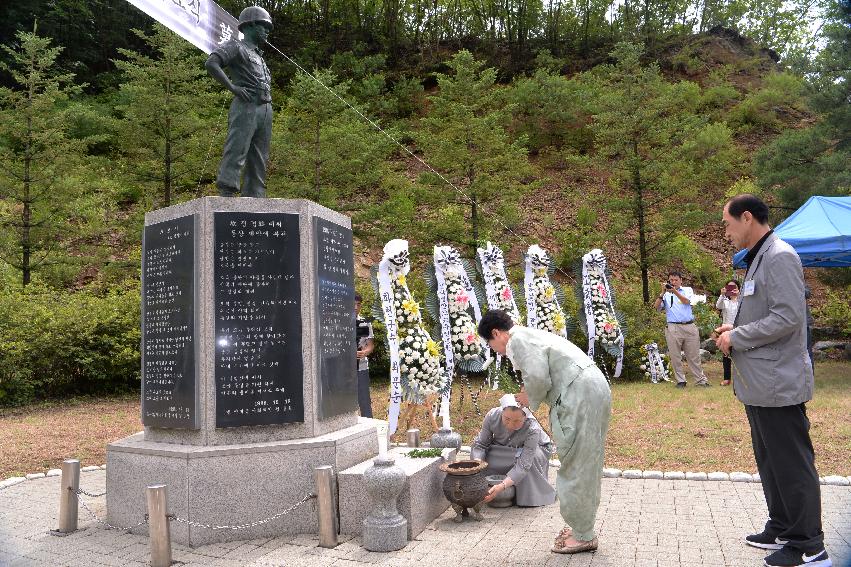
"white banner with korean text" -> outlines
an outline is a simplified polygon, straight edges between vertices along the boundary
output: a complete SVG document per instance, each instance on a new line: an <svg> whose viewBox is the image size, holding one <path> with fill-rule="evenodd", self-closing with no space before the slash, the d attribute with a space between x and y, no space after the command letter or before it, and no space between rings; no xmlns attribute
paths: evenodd
<svg viewBox="0 0 851 567"><path fill-rule="evenodd" d="M209 54L222 44L231 39L239 39L238 20L212 0L127 0L132 4L203 51L205 54Z"/></svg>

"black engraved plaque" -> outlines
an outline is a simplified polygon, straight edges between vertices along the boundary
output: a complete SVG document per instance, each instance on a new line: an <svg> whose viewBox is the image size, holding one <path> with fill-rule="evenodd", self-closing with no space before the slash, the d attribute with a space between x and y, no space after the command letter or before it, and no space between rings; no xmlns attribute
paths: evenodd
<svg viewBox="0 0 851 567"><path fill-rule="evenodd" d="M318 304L317 326L319 341L319 418L323 419L357 409L357 385L355 301L352 230L315 216L313 221L317 268L316 279L316 289Z"/></svg>
<svg viewBox="0 0 851 567"><path fill-rule="evenodd" d="M145 226L143 234L142 265L142 401L141 405L142 421L145 426L194 429L198 429L198 380L197 375L198 345L196 340L197 239L196 216L192 215Z"/></svg>
<svg viewBox="0 0 851 567"><path fill-rule="evenodd" d="M216 427L281 424L304 421L299 218L298 214L233 212L229 213L214 213L214 247Z"/></svg>

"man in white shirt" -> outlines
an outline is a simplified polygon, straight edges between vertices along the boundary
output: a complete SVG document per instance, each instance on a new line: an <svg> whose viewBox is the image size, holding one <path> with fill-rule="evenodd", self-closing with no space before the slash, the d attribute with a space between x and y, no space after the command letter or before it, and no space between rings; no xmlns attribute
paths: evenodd
<svg viewBox="0 0 851 567"><path fill-rule="evenodd" d="M700 344L699 332L694 320L691 303L694 296L692 288L682 286L682 274L675 270L670 270L667 281L663 286L663 290L654 303L654 309L665 312L667 321L666 336L670 361L675 373L678 388L686 388L686 380L682 362L681 351L685 354L690 370L695 375L695 386L707 387L711 385L702 369L699 352Z"/></svg>

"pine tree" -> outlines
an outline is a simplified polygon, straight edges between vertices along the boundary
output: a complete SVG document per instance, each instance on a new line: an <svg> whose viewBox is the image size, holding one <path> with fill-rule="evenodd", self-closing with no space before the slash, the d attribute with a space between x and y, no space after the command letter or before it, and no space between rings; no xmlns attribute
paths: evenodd
<svg viewBox="0 0 851 567"><path fill-rule="evenodd" d="M851 82L851 2L836 2L824 30L826 43L812 65L810 107L820 114L817 123L807 129L787 131L759 151L754 161L759 183L763 188L775 191L786 206L797 208L812 195L839 195L851 193Z"/></svg>
<svg viewBox="0 0 851 567"><path fill-rule="evenodd" d="M203 64L203 54L186 41L158 23L150 36L139 30L133 32L146 43L153 56L125 49L118 50L125 59L114 60L124 79L120 88L118 110L122 117L122 147L131 160L130 169L135 180L154 190L157 195L152 201L161 206L169 206L180 190L196 190L202 175L210 179L218 163L227 126L224 106L229 94L220 90L208 76Z"/></svg>
<svg viewBox="0 0 851 567"><path fill-rule="evenodd" d="M329 71L317 71L313 74L322 84L305 73L298 73L291 84L291 93L274 124L269 185L270 196L307 198L334 209L351 213L358 211L364 204L365 198L380 182L385 171L384 160L392 151L393 143L344 103L341 99L351 103L350 82L341 82ZM364 108L356 104L355 108L365 115ZM333 91L334 95L323 84Z"/></svg>
<svg viewBox="0 0 851 567"><path fill-rule="evenodd" d="M578 82L561 75L558 70L561 66L561 62L552 58L548 53L538 54L537 62L539 66L532 76L519 78L515 82L509 96L516 109L514 130L528 139L529 149L534 153L548 147L561 148L566 145L580 146L587 129L583 128L586 118L581 100L582 91Z"/></svg>
<svg viewBox="0 0 851 567"><path fill-rule="evenodd" d="M12 88L0 87L0 229L0 258L20 272L23 286L30 284L33 271L48 263L60 244L62 235L66 232L68 218L74 215L73 205L77 188L70 184L71 174L84 157L87 140L71 137L67 103L69 99L81 91L81 86L74 84L74 75L57 71L56 60L62 47L51 47L51 39L37 36L35 27L32 33L17 32L17 48L2 46L11 64L0 64L0 69L11 76Z"/></svg>
<svg viewBox="0 0 851 567"><path fill-rule="evenodd" d="M447 64L453 73L438 75L439 93L429 98L430 110L416 136L418 146L422 148L425 160L438 171L443 178L431 172L424 173L420 179L429 189L432 214L422 220L428 231L436 240L466 246L474 257L476 245L482 242L492 233L514 225L518 219L517 207L524 192L528 189L533 172L528 160L523 138L512 140L507 128L514 106L505 103L499 89L495 87L496 71L492 68L485 69L483 62L475 60L470 51L459 51Z"/></svg>
<svg viewBox="0 0 851 567"><path fill-rule="evenodd" d="M601 68L597 90L597 108L593 126L599 156L615 167L610 181L615 190L605 207L610 212L605 234L615 236L641 274L644 302L650 302L649 269L665 259L670 243L684 230L701 225L707 218L707 212L700 209L696 195L725 181L737 159L730 129L723 123L708 122L699 112L700 86L690 82L669 83L662 76L657 65L641 66L639 59L642 49L632 44L620 44L613 53L618 63Z"/></svg>

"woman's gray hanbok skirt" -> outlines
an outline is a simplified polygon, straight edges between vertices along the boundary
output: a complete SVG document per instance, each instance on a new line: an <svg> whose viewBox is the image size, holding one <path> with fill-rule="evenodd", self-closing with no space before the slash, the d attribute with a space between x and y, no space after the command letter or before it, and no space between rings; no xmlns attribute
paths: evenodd
<svg viewBox="0 0 851 567"><path fill-rule="evenodd" d="M547 478L549 467L549 454L539 446L536 451L532 466L523 480L515 485L516 495L516 502L517 506L531 507L549 505L556 501L556 493L554 487L550 484ZM484 459L488 464L485 475L499 474L504 475L513 467L521 449L493 444L489 448Z"/></svg>

